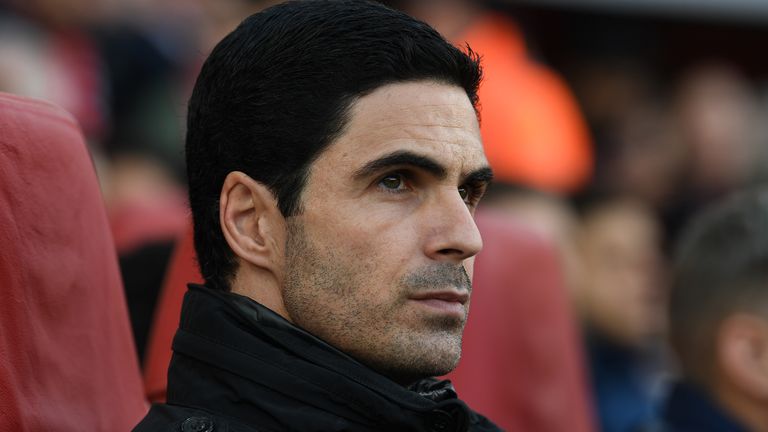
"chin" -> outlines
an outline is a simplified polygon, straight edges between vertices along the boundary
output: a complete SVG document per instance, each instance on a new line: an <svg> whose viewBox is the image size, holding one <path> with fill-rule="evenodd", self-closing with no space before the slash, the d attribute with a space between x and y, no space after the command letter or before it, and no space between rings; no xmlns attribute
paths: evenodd
<svg viewBox="0 0 768 432"><path fill-rule="evenodd" d="M427 373L422 374L420 378L436 377L440 377L448 374L454 370L458 365L458 359L450 365L442 365L438 367L433 368Z"/></svg>
<svg viewBox="0 0 768 432"><path fill-rule="evenodd" d="M444 336L435 341L422 343L423 348L418 359L425 376L439 376L447 374L457 367L461 356L462 341L460 332L459 335Z"/></svg>
<svg viewBox="0 0 768 432"><path fill-rule="evenodd" d="M422 367L414 370L408 371L409 373L403 375L403 379L397 381L404 385L409 385L426 378L439 377L446 375L455 369L458 364L460 356L457 356L449 361L443 361L433 364L423 364Z"/></svg>
<svg viewBox="0 0 768 432"><path fill-rule="evenodd" d="M403 385L409 385L421 379L446 375L457 367L461 356L461 344L460 340L447 343L437 344L426 342L421 344L418 351L400 350L395 356L388 358L379 358L367 363L374 369ZM411 355L402 355L407 353Z"/></svg>
<svg viewBox="0 0 768 432"><path fill-rule="evenodd" d="M461 355L461 341L459 340L446 347L438 352L434 352L432 356L433 360L434 369L441 371L443 374L452 371L458 365Z"/></svg>

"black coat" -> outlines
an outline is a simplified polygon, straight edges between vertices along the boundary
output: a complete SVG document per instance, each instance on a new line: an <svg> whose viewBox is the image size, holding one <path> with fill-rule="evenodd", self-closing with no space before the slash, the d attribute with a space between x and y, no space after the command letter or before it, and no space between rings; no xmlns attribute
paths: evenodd
<svg viewBox="0 0 768 432"><path fill-rule="evenodd" d="M198 432L315 431L490 431L500 430L485 418L473 412L459 399L447 381L424 380L410 389L402 387L306 332L294 326L277 314L246 297L192 285L184 300L180 325L173 342L174 353L169 370L167 403L154 406L133 432L166 431Z"/></svg>

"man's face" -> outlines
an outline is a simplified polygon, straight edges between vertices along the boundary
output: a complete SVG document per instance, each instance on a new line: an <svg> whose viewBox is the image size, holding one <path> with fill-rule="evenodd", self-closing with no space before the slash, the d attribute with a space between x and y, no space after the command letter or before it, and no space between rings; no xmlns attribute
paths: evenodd
<svg viewBox="0 0 768 432"><path fill-rule="evenodd" d="M345 132L314 161L303 193L301 215L289 217L283 299L291 321L402 385L423 377L445 374L455 367L460 355L461 337L468 310L473 257L483 245L472 216L490 175L482 147L476 115L468 98L460 87L426 81L386 85L359 99L352 108Z"/></svg>
<svg viewBox="0 0 768 432"><path fill-rule="evenodd" d="M666 299L664 284L658 222L648 208L634 201L615 201L594 210L587 216L582 233L582 247L585 272L585 279L580 293L584 312L596 328L619 343L630 346L644 346L652 336L660 334L666 325L664 312Z"/></svg>

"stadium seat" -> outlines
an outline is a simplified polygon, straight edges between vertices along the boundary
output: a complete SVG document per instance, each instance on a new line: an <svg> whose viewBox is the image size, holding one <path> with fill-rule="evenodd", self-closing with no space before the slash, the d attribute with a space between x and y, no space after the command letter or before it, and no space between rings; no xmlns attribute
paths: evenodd
<svg viewBox="0 0 768 432"><path fill-rule="evenodd" d="M171 346L174 335L179 325L182 301L187 288L187 283L202 283L196 260L191 225L186 234L179 242L171 258L164 283L157 302L156 311L148 340L144 362L144 384L146 396L150 402L163 402L166 396L167 374L172 354Z"/></svg>
<svg viewBox="0 0 768 432"><path fill-rule="evenodd" d="M119 273L116 254L93 165L78 126L72 116L63 110L45 102L0 93L0 269L0 285L2 292L0 303L0 432L57 431L65 432L98 431L110 432L130 430L146 413L148 406L143 396L140 373Z"/></svg>

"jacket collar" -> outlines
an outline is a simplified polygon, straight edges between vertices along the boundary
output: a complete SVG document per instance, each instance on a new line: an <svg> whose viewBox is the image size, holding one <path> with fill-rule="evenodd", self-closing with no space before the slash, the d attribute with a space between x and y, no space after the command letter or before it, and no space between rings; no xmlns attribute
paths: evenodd
<svg viewBox="0 0 768 432"><path fill-rule="evenodd" d="M287 321L272 311L247 297L210 289L197 285L190 285L184 300L180 327L173 341L174 354L169 372L168 403L226 411L227 415L248 421L249 416L259 412L258 420L268 417L275 421L274 428L307 430L307 424L317 425L314 430L427 430L437 424L449 425L446 430L467 430L472 414L463 402L457 399L449 382L422 381L409 390L368 368L354 359ZM281 412L292 406L291 415Z"/></svg>

